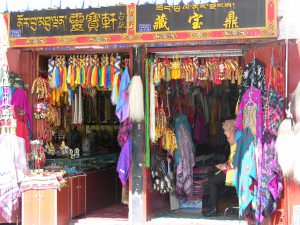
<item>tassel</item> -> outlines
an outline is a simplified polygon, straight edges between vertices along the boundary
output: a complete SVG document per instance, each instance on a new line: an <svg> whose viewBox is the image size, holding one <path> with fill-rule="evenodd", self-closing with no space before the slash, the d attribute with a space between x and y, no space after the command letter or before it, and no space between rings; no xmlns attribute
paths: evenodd
<svg viewBox="0 0 300 225"><path fill-rule="evenodd" d="M111 101L113 105L116 105L118 101L119 85L119 81L121 72L120 68L121 58L119 55L117 55L114 62L114 66L115 72L113 82L113 84L111 96Z"/></svg>
<svg viewBox="0 0 300 225"><path fill-rule="evenodd" d="M106 66L106 86L105 84L106 89L110 89L111 87L111 80L110 75L111 73L110 68L111 70L110 66Z"/></svg>
<svg viewBox="0 0 300 225"><path fill-rule="evenodd" d="M59 68L56 66L54 69L54 85L52 85L56 88L59 88Z"/></svg>
<svg viewBox="0 0 300 225"><path fill-rule="evenodd" d="M83 120L83 116L82 101L82 93L81 86L79 86L78 101L78 124L82 124Z"/></svg>
<svg viewBox="0 0 300 225"><path fill-rule="evenodd" d="M66 67L62 67L62 88L61 86L62 91L66 92L68 91L67 82L67 71Z"/></svg>
<svg viewBox="0 0 300 225"><path fill-rule="evenodd" d="M140 122L144 120L144 103L143 86L141 78L142 77L138 75L134 75L132 79L129 88L129 109L130 119L134 122Z"/></svg>

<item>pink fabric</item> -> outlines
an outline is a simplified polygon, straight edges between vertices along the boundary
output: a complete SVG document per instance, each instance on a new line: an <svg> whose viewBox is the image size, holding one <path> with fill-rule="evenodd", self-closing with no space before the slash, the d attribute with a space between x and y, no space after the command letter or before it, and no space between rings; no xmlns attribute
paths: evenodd
<svg viewBox="0 0 300 225"><path fill-rule="evenodd" d="M12 104L15 108L19 108L24 109L26 116L27 119L29 123L29 129L32 133L32 116L28 101L26 92L21 88L17 88L14 92L11 99L11 106Z"/></svg>

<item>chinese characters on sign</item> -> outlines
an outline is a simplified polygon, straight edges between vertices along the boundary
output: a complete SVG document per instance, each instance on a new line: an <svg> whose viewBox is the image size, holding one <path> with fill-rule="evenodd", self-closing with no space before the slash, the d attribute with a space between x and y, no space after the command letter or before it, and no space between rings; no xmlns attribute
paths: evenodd
<svg viewBox="0 0 300 225"><path fill-rule="evenodd" d="M152 4L138 5L133 4L108 7L81 9L66 9L20 12L15 12L5 16L9 22L9 36L10 46L17 47L44 46L68 46L90 44L108 45L115 44L124 45L132 44L177 41L191 41L233 39L256 38L273 38L278 36L277 19L277 3L273 0L220 0L216 3L207 3L209 0L201 0L201 4L163 5L156 5Z"/></svg>
<svg viewBox="0 0 300 225"><path fill-rule="evenodd" d="M142 5L136 6L136 15L137 19L136 30L139 32L164 32L168 31L172 32L179 31L200 31L214 29L224 30L254 27L265 27L266 25L265 17L266 1L262 0L245 0L241 1L237 0L221 0L217 3L194 4L186 5ZM144 26L151 26L151 29L145 30L141 29L141 23Z"/></svg>
<svg viewBox="0 0 300 225"><path fill-rule="evenodd" d="M52 36L56 36L86 34L98 34L121 33L127 33L127 10L126 6L117 6L115 7L105 7L96 9L68 10L50 10L41 12L33 11L21 13L11 13L10 18L10 30L20 30L19 34L23 37ZM16 35L15 31L13 35Z"/></svg>

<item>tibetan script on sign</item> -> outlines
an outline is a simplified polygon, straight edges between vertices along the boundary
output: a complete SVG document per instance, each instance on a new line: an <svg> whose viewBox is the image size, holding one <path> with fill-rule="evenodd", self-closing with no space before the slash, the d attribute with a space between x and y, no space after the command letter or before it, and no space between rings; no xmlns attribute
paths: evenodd
<svg viewBox="0 0 300 225"><path fill-rule="evenodd" d="M108 7L73 10L70 9L62 10L30 11L21 13L10 13L10 31L11 29L10 37L32 37L49 36L47 37L56 36L74 35L91 34L118 34L127 32L127 6L117 6L113 7Z"/></svg>
<svg viewBox="0 0 300 225"><path fill-rule="evenodd" d="M262 27L266 27L266 0L221 0L217 3L192 4L188 5L142 5L136 6L137 10L136 28L137 32L160 32L189 31L194 31L211 30L216 29L221 30L241 28ZM140 29L140 24L147 25L152 28L145 31Z"/></svg>

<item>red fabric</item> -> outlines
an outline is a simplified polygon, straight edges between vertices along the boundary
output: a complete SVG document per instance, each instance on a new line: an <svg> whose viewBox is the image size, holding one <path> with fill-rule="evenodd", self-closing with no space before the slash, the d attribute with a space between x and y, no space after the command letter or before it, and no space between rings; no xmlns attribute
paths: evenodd
<svg viewBox="0 0 300 225"><path fill-rule="evenodd" d="M17 124L16 133L17 136L23 138L25 142L26 153L30 153L31 151L30 145L29 132L27 126L24 122L17 120Z"/></svg>

